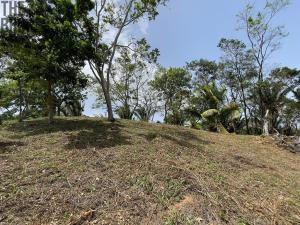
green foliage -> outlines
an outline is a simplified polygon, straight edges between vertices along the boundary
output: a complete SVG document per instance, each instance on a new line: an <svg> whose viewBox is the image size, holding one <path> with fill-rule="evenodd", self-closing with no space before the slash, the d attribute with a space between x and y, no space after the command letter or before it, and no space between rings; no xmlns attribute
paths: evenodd
<svg viewBox="0 0 300 225"><path fill-rule="evenodd" d="M14 30L1 30L0 43L5 53L13 62L13 67L16 67L24 73L27 81L31 79L41 82L45 81L48 83L47 92L47 99L49 115L49 121L52 122L55 99L54 93L57 86L64 87L65 92L68 86L71 93L80 79L80 71L84 63L85 56L82 55L86 47L83 43L78 42L83 33L79 32L75 24L79 20L81 20L83 15L87 15L90 5L81 2L73 3L67 0L61 1L62 0L41 1L27 0L27 6L20 6L19 13L10 17ZM87 83L81 82L82 85Z"/></svg>
<svg viewBox="0 0 300 225"><path fill-rule="evenodd" d="M209 108L208 110L204 111L201 115L207 123L208 129L212 131L224 131L230 128L230 126L234 126L234 122L240 119L240 108L237 104L233 103L227 104L229 105L224 105L223 101L225 92L226 89L218 90L216 85L215 84L211 85L207 85L201 88L202 94L201 98L206 101Z"/></svg>
<svg viewBox="0 0 300 225"><path fill-rule="evenodd" d="M246 130L247 134L250 134L249 121L250 114L249 109L249 97L248 93L250 88L253 83L254 79L257 75L255 64L255 58L252 51L247 49L247 47L242 41L234 39L226 39L222 38L219 43L218 47L223 51L223 55L221 58L220 70L221 82L227 86L230 94L231 100L236 103L240 105L243 111L243 120L245 120L245 124L242 124L241 128Z"/></svg>
<svg viewBox="0 0 300 225"><path fill-rule="evenodd" d="M174 105L168 113L165 119L165 122L168 124L180 125L184 125L184 124L186 120L186 115L184 110L181 110L179 109L175 106Z"/></svg>
<svg viewBox="0 0 300 225"><path fill-rule="evenodd" d="M14 114L17 110L15 103L15 99L17 98L17 86L16 82L12 81L8 81L2 80L0 82L0 112L2 112L0 118L0 120L13 117Z"/></svg>
<svg viewBox="0 0 300 225"><path fill-rule="evenodd" d="M217 109L210 109L206 111L201 114L202 116L203 117L209 120L212 119L212 120L217 117L218 117L220 113L219 112Z"/></svg>
<svg viewBox="0 0 300 225"><path fill-rule="evenodd" d="M192 73L195 79L195 82L200 85L207 85L211 83L216 81L218 78L218 66L214 61L210 61L205 59L201 59L199 60L195 60L187 64L186 68Z"/></svg>
<svg viewBox="0 0 300 225"><path fill-rule="evenodd" d="M201 113L207 110L212 109L218 109L224 100L225 96L226 90L224 87L219 89L216 84L217 83L211 83L213 84L203 86L197 85L196 86L193 91L193 95L189 98L189 107L187 110L191 117L200 119L202 118Z"/></svg>
<svg viewBox="0 0 300 225"><path fill-rule="evenodd" d="M164 4L168 1L166 0L137 0L133 1L133 6L132 16L131 14L132 19L139 19L141 14L143 15L145 14L147 15L149 20L154 20L157 15L159 14L157 9L160 4Z"/></svg>
<svg viewBox="0 0 300 225"><path fill-rule="evenodd" d="M153 118L155 114L158 110L158 105L157 98L156 98L154 90L149 89L149 90L144 92L143 97L141 98L139 103L136 109L135 110L135 116L140 120L145 121L149 121Z"/></svg>
<svg viewBox="0 0 300 225"><path fill-rule="evenodd" d="M114 121L113 109L112 104L112 99L110 91L111 87L111 78L113 74L113 66L117 53L121 52L125 49L136 53L136 48L132 49L131 44L138 46L140 52L142 52L142 57L149 61L154 60L154 62L159 54L158 48L151 51L149 51L150 47L147 43L145 39L137 40L133 40L128 44L120 43L119 39L126 27L138 22L141 19L146 17L150 20L154 20L158 13L158 6L165 4L166 0L133 0L123 1L96 1L94 9L95 15L92 17L87 16L84 20L79 23L79 28L82 28L85 35L81 36L80 42L84 42L87 47L86 52L87 59L96 81L98 82L99 86L98 90L102 89L103 99L106 104L109 120ZM112 35L106 33L114 29L117 30L112 38L114 40L106 40L106 35ZM117 107L117 112L127 110L123 102L118 110ZM130 114L126 113L131 118L134 110L130 109ZM131 104L127 103L130 108Z"/></svg>
<svg viewBox="0 0 300 225"><path fill-rule="evenodd" d="M258 105L255 110L256 116L256 123L259 121L262 133L265 135L269 135L269 120L267 117L269 110L263 101L262 90L259 89L261 83L263 83L267 77L266 70L267 61L271 54L278 50L280 46L282 39L288 35L284 30L284 26L280 25L276 26L273 23L276 17L282 9L283 9L289 4L289 0L274 0L272 1L266 1L266 5L262 10L258 10L252 5L248 4L244 10L238 15L240 26L239 28L245 30L248 39L251 52L255 60L255 77L257 78L253 86L257 87L257 96L256 96ZM246 112L244 108L244 115ZM249 130L247 124L247 130Z"/></svg>
<svg viewBox="0 0 300 225"><path fill-rule="evenodd" d="M9 18L15 30L1 30L0 35L0 108L2 117L15 117L19 114L19 119L48 115L80 116L83 110L82 102L86 96L85 90L89 83L87 78L81 71L86 62L89 64L95 79L98 84L99 100L106 103L109 120L114 121L114 112L121 118L151 121L157 112L163 111L165 123L180 125L189 125L196 129L208 129L214 131L235 131L240 133L255 134L275 130L291 134L296 132L299 121L299 87L300 81L299 70L285 67L273 70L270 74L266 74L265 64L269 56L279 47L281 39L286 36L283 26L273 26L273 19L289 2L285 0L268 1L264 9L257 11L254 5L248 5L243 12L238 15L241 29L245 29L250 45L239 40L222 38L218 45L223 54L219 63L205 59L193 60L183 68L160 68L152 81L150 76L157 70L158 49L152 49L144 37L139 40L133 38L127 43L120 43L120 37L127 27L146 17L152 21L158 14L158 7L165 4L166 0L92 1L48 0L44 1L28 0L27 5L20 7L20 13ZM108 40L107 35L112 30L116 30L113 40Z"/></svg>
<svg viewBox="0 0 300 225"><path fill-rule="evenodd" d="M151 85L156 92L157 90L159 99L163 102L165 114L165 122L179 125L183 125L185 121L185 114L184 105L189 97L191 85L191 76L189 72L182 68L172 68L168 69L160 69L155 77L154 81L151 81Z"/></svg>
<svg viewBox="0 0 300 225"><path fill-rule="evenodd" d="M271 125L270 129L280 130L284 124L291 129L291 123L297 124L297 117L292 116L293 114L297 114L297 109L293 105L294 99L289 97L290 94L294 92L295 93L296 88L300 86L299 77L300 71L293 69L285 68L278 68L272 71L269 78L262 82L258 83L258 86L254 88L253 93L254 96L259 89L261 92L261 100L266 108L270 110L269 117L270 125ZM286 118L291 119L288 122ZM253 100L255 101L255 97Z"/></svg>
<svg viewBox="0 0 300 225"><path fill-rule="evenodd" d="M115 106L115 111L120 118L127 119L133 119L134 114L144 120L148 121L155 112L153 101L150 91L146 91L149 89L148 85L150 70L154 66L158 56L155 52L149 53L150 46L144 42L137 45L133 53L127 49L122 49L120 55L116 60L116 63L113 69L112 78L112 101ZM151 53L151 56L147 55Z"/></svg>

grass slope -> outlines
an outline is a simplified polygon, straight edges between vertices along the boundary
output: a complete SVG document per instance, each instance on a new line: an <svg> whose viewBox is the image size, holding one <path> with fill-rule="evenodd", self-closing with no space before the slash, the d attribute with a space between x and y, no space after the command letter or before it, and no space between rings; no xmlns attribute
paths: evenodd
<svg viewBox="0 0 300 225"><path fill-rule="evenodd" d="M152 224L237 224L241 225L256 224L300 224L300 156L278 148L267 138L249 136L223 135L179 127L128 121L119 121L113 124L98 119L71 118L56 120L56 125L50 126L42 119L29 121L22 123L9 123L0 128L0 224Z"/></svg>

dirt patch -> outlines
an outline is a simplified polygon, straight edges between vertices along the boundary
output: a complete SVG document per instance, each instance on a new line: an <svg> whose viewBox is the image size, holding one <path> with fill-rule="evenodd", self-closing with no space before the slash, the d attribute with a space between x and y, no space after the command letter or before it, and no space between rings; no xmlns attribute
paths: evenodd
<svg viewBox="0 0 300 225"><path fill-rule="evenodd" d="M179 210L180 210L188 206L188 205L192 205L194 202L195 201L193 196L189 195L187 196L185 196L183 200L182 200L178 203L173 206L174 209Z"/></svg>

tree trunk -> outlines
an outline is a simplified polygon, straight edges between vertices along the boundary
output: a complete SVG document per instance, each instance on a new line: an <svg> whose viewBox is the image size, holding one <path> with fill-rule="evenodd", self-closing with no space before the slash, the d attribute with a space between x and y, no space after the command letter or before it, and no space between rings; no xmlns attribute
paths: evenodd
<svg viewBox="0 0 300 225"><path fill-rule="evenodd" d="M114 122L115 120L113 113L112 106L111 97L109 92L106 88L104 82L101 82L102 88L104 95L107 108L108 115L108 119L110 122Z"/></svg>
<svg viewBox="0 0 300 225"><path fill-rule="evenodd" d="M265 114L263 118L263 129L262 134L265 136L269 136L269 122L268 118L269 110L267 109Z"/></svg>
<svg viewBox="0 0 300 225"><path fill-rule="evenodd" d="M254 133L256 134L260 134L260 130L261 126L258 124L258 120L256 116L254 119L254 126L255 124L254 128L255 126Z"/></svg>
<svg viewBox="0 0 300 225"><path fill-rule="evenodd" d="M57 116L60 117L61 115L61 105L59 102L57 105Z"/></svg>
<svg viewBox="0 0 300 225"><path fill-rule="evenodd" d="M243 109L245 118L246 122L246 126L248 136L250 134L249 125L249 120L247 114L247 106L248 108L246 101L245 93L243 84L241 83L242 99L244 107L243 106L244 110Z"/></svg>
<svg viewBox="0 0 300 225"><path fill-rule="evenodd" d="M52 124L54 121L54 104L52 92L52 85L53 85L51 80L48 80L48 120L49 124Z"/></svg>
<svg viewBox="0 0 300 225"><path fill-rule="evenodd" d="M19 122L22 122L23 120L23 114L22 110L23 102L23 93L21 79L18 80L19 92Z"/></svg>
<svg viewBox="0 0 300 225"><path fill-rule="evenodd" d="M92 62L89 61L89 64L94 76L98 82L101 86L104 96L107 108L108 115L108 119L110 122L114 122L115 120L113 113L112 104L109 88L109 76L107 76L108 81L105 80L104 76L103 67L105 66L100 66L96 63L94 64L98 66L93 66Z"/></svg>
<svg viewBox="0 0 300 225"><path fill-rule="evenodd" d="M110 122L114 122L115 120L113 113L112 104L110 93L109 85L109 81L107 81L107 88L105 92L106 92L105 95L106 102L107 106L108 115L108 119Z"/></svg>
<svg viewBox="0 0 300 225"><path fill-rule="evenodd" d="M245 120L246 124L246 129L248 136L250 133L249 126L249 122L246 109L245 107L243 111L244 111Z"/></svg>

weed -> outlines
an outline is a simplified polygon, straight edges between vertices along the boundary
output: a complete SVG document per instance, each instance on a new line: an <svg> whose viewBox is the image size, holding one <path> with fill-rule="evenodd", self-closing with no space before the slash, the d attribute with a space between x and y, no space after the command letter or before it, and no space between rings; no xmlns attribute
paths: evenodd
<svg viewBox="0 0 300 225"><path fill-rule="evenodd" d="M238 225L250 225L250 223L247 219L243 218L240 218L238 221Z"/></svg>
<svg viewBox="0 0 300 225"><path fill-rule="evenodd" d="M154 131L150 131L146 136L146 139L149 141L151 141L158 137L159 137L160 134L158 132Z"/></svg>
<svg viewBox="0 0 300 225"><path fill-rule="evenodd" d="M145 192L149 193L152 192L153 188L153 185L149 176L145 175L147 176L141 176L136 178L134 182L138 187L142 188Z"/></svg>
<svg viewBox="0 0 300 225"><path fill-rule="evenodd" d="M161 191L155 193L155 196L160 204L165 205L167 205L174 201L178 202L182 197L184 193L183 192L185 185L185 181L183 180L170 180L167 184L167 186Z"/></svg>
<svg viewBox="0 0 300 225"><path fill-rule="evenodd" d="M198 222L194 217L190 215L186 215L177 211L173 211L167 216L166 217L164 222L163 225L194 225L199 224Z"/></svg>

